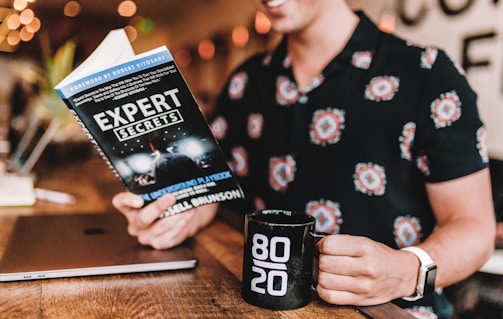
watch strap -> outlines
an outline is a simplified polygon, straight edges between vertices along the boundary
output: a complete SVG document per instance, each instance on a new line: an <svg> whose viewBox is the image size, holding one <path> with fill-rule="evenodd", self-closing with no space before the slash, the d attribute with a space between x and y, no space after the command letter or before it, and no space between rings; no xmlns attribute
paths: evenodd
<svg viewBox="0 0 503 319"><path fill-rule="evenodd" d="M415 246L409 246L401 249L401 250L408 251L414 254L420 260L420 265L418 277L418 281L416 287L416 294L412 296L401 298L407 301L413 301L417 300L421 298L425 295L425 291L428 292L434 290L434 283L432 287L427 287L429 285L431 286L431 278L427 281L427 277L432 275L427 273L432 270L436 271L436 266L435 264L427 252L420 248ZM433 284L435 279L433 278Z"/></svg>

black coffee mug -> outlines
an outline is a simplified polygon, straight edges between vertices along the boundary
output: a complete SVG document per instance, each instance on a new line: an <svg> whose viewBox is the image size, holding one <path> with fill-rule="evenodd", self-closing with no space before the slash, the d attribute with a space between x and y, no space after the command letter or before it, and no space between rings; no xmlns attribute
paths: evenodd
<svg viewBox="0 0 503 319"><path fill-rule="evenodd" d="M312 271L313 261L315 218L306 214L285 210L260 210L246 215L245 222L244 236L245 240L243 262L242 296L244 300L253 305L273 310L284 310L300 308L308 304L311 300Z"/></svg>

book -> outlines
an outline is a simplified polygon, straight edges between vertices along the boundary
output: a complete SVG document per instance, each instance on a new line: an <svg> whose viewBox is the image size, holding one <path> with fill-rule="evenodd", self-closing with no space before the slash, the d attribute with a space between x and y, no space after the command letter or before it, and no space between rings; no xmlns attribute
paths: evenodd
<svg viewBox="0 0 503 319"><path fill-rule="evenodd" d="M201 205L243 198L244 194L212 133L202 112L168 49L164 46L136 55L123 28L111 31L87 59L56 85L55 89L104 159L123 185L130 191L140 196L148 203L167 193L175 194L177 201L168 211L168 215L176 214Z"/></svg>

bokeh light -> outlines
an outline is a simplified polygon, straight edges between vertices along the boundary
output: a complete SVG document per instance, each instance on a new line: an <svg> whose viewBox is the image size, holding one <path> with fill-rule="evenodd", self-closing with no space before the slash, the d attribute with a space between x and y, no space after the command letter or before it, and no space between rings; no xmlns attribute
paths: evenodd
<svg viewBox="0 0 503 319"><path fill-rule="evenodd" d="M133 1L129 0L125 0L120 3L117 8L117 11L120 16L127 17L131 17L135 15L137 10L137 6L136 5Z"/></svg>
<svg viewBox="0 0 503 319"><path fill-rule="evenodd" d="M25 25L21 30L19 34L21 40L25 42L27 42L33 39L34 33L28 31Z"/></svg>
<svg viewBox="0 0 503 319"><path fill-rule="evenodd" d="M129 25L125 27L124 28L124 29L127 35L129 40L132 42L136 40L138 36L138 33L135 27L130 25Z"/></svg>
<svg viewBox="0 0 503 319"><path fill-rule="evenodd" d="M187 50L186 49L183 49L179 50L175 53L174 57L176 64L181 68L189 67L192 61L192 57L191 53Z"/></svg>
<svg viewBox="0 0 503 319"><path fill-rule="evenodd" d="M202 60L211 60L215 55L216 49L214 43L210 40L206 39L199 42L198 49L198 53Z"/></svg>
<svg viewBox="0 0 503 319"><path fill-rule="evenodd" d="M20 14L20 22L25 25L31 23L35 16L33 10L29 9L24 9Z"/></svg>
<svg viewBox="0 0 503 319"><path fill-rule="evenodd" d="M12 46L15 46L19 44L21 40L20 39L19 31L17 30L11 30L7 36L7 43Z"/></svg>
<svg viewBox="0 0 503 319"><path fill-rule="evenodd" d="M232 34L232 41L235 46L240 47L244 47L248 44L249 40L249 32L247 27L245 26L238 26L233 29Z"/></svg>
<svg viewBox="0 0 503 319"><path fill-rule="evenodd" d="M81 6L79 2L75 1L70 1L66 3L63 10L65 15L66 16L71 17L75 17L80 14L81 10Z"/></svg>
<svg viewBox="0 0 503 319"><path fill-rule="evenodd" d="M32 33L35 33L39 31L41 27L41 20L36 17L34 17L34 18L30 24L26 25L27 30Z"/></svg>
<svg viewBox="0 0 503 319"><path fill-rule="evenodd" d="M138 32L142 34L147 34L153 31L155 26L154 22L150 19L142 17L134 17L131 21L131 25L135 26Z"/></svg>
<svg viewBox="0 0 503 319"><path fill-rule="evenodd" d="M270 21L264 13L260 11L259 10L256 14L255 19L255 31L259 34L267 34L271 29L271 23Z"/></svg>
<svg viewBox="0 0 503 319"><path fill-rule="evenodd" d="M14 0L13 4L13 8L18 11L22 11L22 10L26 9L27 5L27 1L25 0Z"/></svg>
<svg viewBox="0 0 503 319"><path fill-rule="evenodd" d="M13 14L8 17L7 24L8 29L13 30L14 30L18 29L21 24L19 15L17 14Z"/></svg>

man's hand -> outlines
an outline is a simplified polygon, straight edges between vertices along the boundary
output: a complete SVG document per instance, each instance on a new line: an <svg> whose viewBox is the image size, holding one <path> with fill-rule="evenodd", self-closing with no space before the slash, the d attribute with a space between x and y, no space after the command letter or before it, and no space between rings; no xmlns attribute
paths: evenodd
<svg viewBox="0 0 503 319"><path fill-rule="evenodd" d="M163 218L158 217L176 202L175 196L168 194L165 195L143 208L144 202L142 198L130 192L123 192L114 196L113 200L113 204L126 218L128 222L128 233L136 237L141 244L150 246L156 249L167 249L179 245L188 238L193 236L201 229L208 225L216 215L218 204L213 204L201 206L175 215Z"/></svg>
<svg viewBox="0 0 503 319"><path fill-rule="evenodd" d="M341 305L372 305L384 303L394 299L414 294L419 267L419 261L415 255L407 252L393 249L381 243L376 242L364 237L345 235L334 235L323 238L317 245L320 251L319 264L319 270L317 290L320 297L329 303Z"/></svg>

